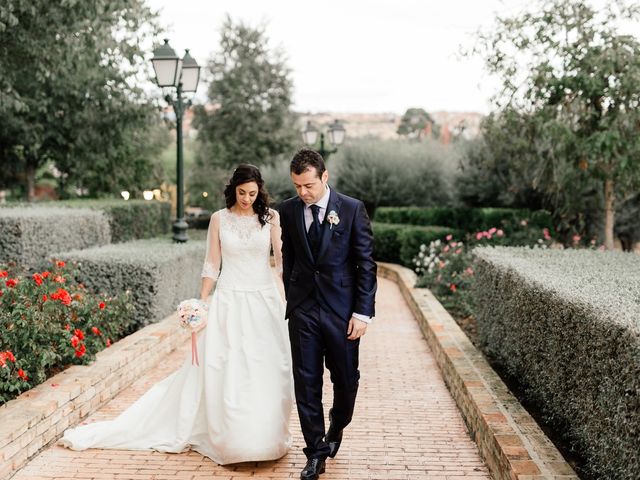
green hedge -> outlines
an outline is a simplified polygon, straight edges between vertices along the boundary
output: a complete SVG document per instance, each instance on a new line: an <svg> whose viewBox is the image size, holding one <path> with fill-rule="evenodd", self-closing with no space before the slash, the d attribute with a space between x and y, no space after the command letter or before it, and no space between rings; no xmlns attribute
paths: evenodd
<svg viewBox="0 0 640 480"><path fill-rule="evenodd" d="M550 213L545 211L533 211L522 209L490 208L458 208L438 207L434 208L414 207L381 207L376 210L374 221L383 223L405 224L427 226L435 225L453 228L468 232L483 231L493 227L501 228L506 224L519 222L526 219L531 227L552 229L552 223Z"/></svg>
<svg viewBox="0 0 640 480"><path fill-rule="evenodd" d="M170 202L137 200L126 201L122 200L69 200L56 202L55 205L67 206L76 208L81 207L104 211L108 217L111 230L111 243L119 243L137 239L152 238L169 233L171 225L171 206Z"/></svg>
<svg viewBox="0 0 640 480"><path fill-rule="evenodd" d="M593 478L640 479L640 256L628 253L585 250L548 250L498 247L475 249L477 279L474 289L479 338L486 353L522 384L529 398L535 401L586 462L586 468Z"/></svg>
<svg viewBox="0 0 640 480"><path fill-rule="evenodd" d="M21 267L29 267L44 261L54 252L63 250L89 248L94 246L108 244L111 240L108 217L102 212L83 208L74 209L36 206L30 207L21 206L14 208L0 208L0 262L5 264L14 263Z"/></svg>
<svg viewBox="0 0 640 480"><path fill-rule="evenodd" d="M115 295L119 293L129 291L134 305L134 316L138 327L157 321L172 313L181 300L199 296L200 275L205 254L205 241L190 241L184 244L174 244L169 237L140 240L95 248L58 253L55 257L66 261L73 266L73 274L76 281L85 285L92 292L105 292Z"/></svg>
<svg viewBox="0 0 640 480"><path fill-rule="evenodd" d="M413 269L413 259L423 243L428 245L431 241L444 238L448 234L456 234L459 233L449 228L435 226L425 227L410 225L392 224L372 222L372 227L374 238L374 258L379 261L398 263Z"/></svg>

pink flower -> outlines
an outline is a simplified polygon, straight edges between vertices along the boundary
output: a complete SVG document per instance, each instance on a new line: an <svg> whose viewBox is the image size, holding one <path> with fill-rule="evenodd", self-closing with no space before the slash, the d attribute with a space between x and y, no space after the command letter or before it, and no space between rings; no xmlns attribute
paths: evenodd
<svg viewBox="0 0 640 480"><path fill-rule="evenodd" d="M473 269L471 267L467 267L465 270L465 273L468 275L472 276L474 273Z"/></svg>
<svg viewBox="0 0 640 480"><path fill-rule="evenodd" d="M454 293L457 291L457 286L455 284L451 284L449 287L450 291Z"/></svg>
<svg viewBox="0 0 640 480"><path fill-rule="evenodd" d="M450 249L449 245L447 245L443 248L443 252L445 252L445 253L449 251Z"/></svg>
<svg viewBox="0 0 640 480"><path fill-rule="evenodd" d="M451 245L452 248L454 248L459 244L456 242L452 242Z"/></svg>
<svg viewBox="0 0 640 480"><path fill-rule="evenodd" d="M548 228L544 228L543 231L543 235L546 241L551 239L550 233Z"/></svg>
<svg viewBox="0 0 640 480"><path fill-rule="evenodd" d="M504 236L504 231L502 229L498 229L496 233L497 236L500 237Z"/></svg>
<svg viewBox="0 0 640 480"><path fill-rule="evenodd" d="M493 227L490 229L489 229L488 233L492 235L497 232L497 228Z"/></svg>
<svg viewBox="0 0 640 480"><path fill-rule="evenodd" d="M573 236L572 239L574 243L578 243L581 239L581 236L576 234L576 235Z"/></svg>
<svg viewBox="0 0 640 480"><path fill-rule="evenodd" d="M448 241L452 240L453 237L452 234L450 234L448 235L444 238Z"/></svg>
<svg viewBox="0 0 640 480"><path fill-rule="evenodd" d="M483 233L485 232L480 232L476 233L476 238L477 240L481 240L483 237Z"/></svg>
<svg viewBox="0 0 640 480"><path fill-rule="evenodd" d="M460 254L462 251L462 249L460 248L456 250L455 253L456 254Z"/></svg>

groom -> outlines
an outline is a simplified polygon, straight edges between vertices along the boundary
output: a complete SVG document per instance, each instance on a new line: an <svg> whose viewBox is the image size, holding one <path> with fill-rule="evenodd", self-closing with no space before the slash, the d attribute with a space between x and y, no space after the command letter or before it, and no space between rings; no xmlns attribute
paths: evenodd
<svg viewBox="0 0 640 480"><path fill-rule="evenodd" d="M287 301L286 315L289 320L289 332L292 351L293 371L297 408L306 445L304 452L308 460L301 474L301 480L316 480L325 469L325 459L336 455L341 443L343 430L352 420L359 378L358 363L359 339L365 332L374 315L377 267L372 258L373 238L369 220L362 202L336 192L327 183L329 177L322 156L314 150L302 149L296 153L291 162L290 174L298 195L283 202L280 207L282 234L283 278ZM323 361L329 370L334 392L333 405L329 412L330 425L326 433L322 402Z"/></svg>

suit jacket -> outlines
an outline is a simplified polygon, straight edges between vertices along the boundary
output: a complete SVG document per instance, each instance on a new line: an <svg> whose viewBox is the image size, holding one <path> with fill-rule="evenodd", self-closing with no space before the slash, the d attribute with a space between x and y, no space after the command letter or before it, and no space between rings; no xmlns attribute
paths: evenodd
<svg viewBox="0 0 640 480"><path fill-rule="evenodd" d="M282 202L279 209L282 232L283 278L287 303L286 314L288 318L295 307L311 295L319 294L328 306L340 317L348 320L354 312L368 316L375 316L374 305L375 301L377 265L372 259L373 249L373 237L369 219L362 202L337 192L331 188L322 231L318 256L314 259L309 244L305 226L304 213L305 203L297 196ZM336 225L328 224L326 217L332 211L336 211L340 222Z"/></svg>

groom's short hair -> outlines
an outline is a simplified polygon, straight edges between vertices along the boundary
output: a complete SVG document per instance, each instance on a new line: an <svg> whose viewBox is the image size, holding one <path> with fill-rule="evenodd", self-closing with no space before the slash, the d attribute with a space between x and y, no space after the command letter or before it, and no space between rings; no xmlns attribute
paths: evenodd
<svg viewBox="0 0 640 480"><path fill-rule="evenodd" d="M320 178L326 169L323 157L315 150L308 148L301 148L294 156L290 165L290 172L299 175L311 168L315 168L318 176Z"/></svg>

